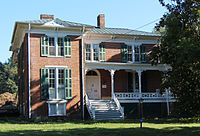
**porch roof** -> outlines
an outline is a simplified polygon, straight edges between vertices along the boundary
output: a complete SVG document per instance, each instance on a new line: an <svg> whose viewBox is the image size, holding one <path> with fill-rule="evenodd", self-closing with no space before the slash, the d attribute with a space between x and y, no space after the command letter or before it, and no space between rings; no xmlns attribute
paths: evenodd
<svg viewBox="0 0 200 136"><path fill-rule="evenodd" d="M127 70L140 71L153 70L164 71L168 71L172 69L171 66L164 64L159 64L155 65L142 63L127 63L111 62L86 62L85 65L85 69L97 69L114 70L120 70L122 69Z"/></svg>

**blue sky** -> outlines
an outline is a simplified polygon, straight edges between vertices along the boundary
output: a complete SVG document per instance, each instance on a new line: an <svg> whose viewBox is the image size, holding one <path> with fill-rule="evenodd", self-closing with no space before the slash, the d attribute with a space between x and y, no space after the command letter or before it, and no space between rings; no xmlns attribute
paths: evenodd
<svg viewBox="0 0 200 136"><path fill-rule="evenodd" d="M9 48L11 44L11 40L14 27L15 21L31 20L35 20L39 19L40 14L53 14L56 18L60 18L61 20L65 20L93 25L96 25L96 19L97 15L102 13L105 14L106 27L115 27L124 28L135 29L153 21L160 18L167 10L159 4L158 0L56 0L58 1L52 0L2 0L0 6L0 13L1 17L0 26L0 39L1 43L0 54L0 61L5 62L11 55ZM152 32L155 25L155 22L149 25L137 30Z"/></svg>

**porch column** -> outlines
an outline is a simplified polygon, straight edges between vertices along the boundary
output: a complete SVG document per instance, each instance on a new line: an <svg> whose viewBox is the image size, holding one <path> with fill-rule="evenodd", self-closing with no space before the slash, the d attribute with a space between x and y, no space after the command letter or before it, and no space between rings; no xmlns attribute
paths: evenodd
<svg viewBox="0 0 200 136"><path fill-rule="evenodd" d="M115 70L111 69L113 70L109 70L111 75L111 90L112 100L114 96L114 76Z"/></svg>
<svg viewBox="0 0 200 136"><path fill-rule="evenodd" d="M138 74L139 80L139 88L140 98L141 96L142 91L141 88L142 90L141 85L141 77L142 71L140 70L135 72L139 73Z"/></svg>

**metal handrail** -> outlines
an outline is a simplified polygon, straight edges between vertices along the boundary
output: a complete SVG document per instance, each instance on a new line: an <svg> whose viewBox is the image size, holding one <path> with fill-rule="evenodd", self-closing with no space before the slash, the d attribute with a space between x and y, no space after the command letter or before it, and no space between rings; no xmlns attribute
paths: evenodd
<svg viewBox="0 0 200 136"><path fill-rule="evenodd" d="M122 115L123 120L124 118L124 110L121 106L119 101L115 95L113 95L113 99L121 113Z"/></svg>
<svg viewBox="0 0 200 136"><path fill-rule="evenodd" d="M90 103L89 98L87 94L86 95L86 106L89 112L91 119L92 117L95 121L95 110L92 106L91 101Z"/></svg>

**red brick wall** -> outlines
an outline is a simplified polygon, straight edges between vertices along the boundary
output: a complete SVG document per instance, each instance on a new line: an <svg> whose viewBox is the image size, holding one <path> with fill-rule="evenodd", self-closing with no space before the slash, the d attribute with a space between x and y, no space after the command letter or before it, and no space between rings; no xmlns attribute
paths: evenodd
<svg viewBox="0 0 200 136"><path fill-rule="evenodd" d="M118 70L120 71L116 71L114 77L114 84L115 92L127 92L127 83L128 73L124 70Z"/></svg>
<svg viewBox="0 0 200 136"><path fill-rule="evenodd" d="M111 76L109 71L108 70L98 69L99 73L100 71L101 81L101 98L104 99L110 99L111 97ZM123 70L119 70L121 71L116 71L114 77L114 86L115 92L118 92L127 91L127 73ZM102 85L106 85L106 88L102 88Z"/></svg>
<svg viewBox="0 0 200 136"><path fill-rule="evenodd" d="M161 72L159 71L151 71L149 70L145 72L146 76L146 80L145 78L146 82L146 91L150 92L154 92L157 90L155 89L160 89L161 79Z"/></svg>
<svg viewBox="0 0 200 136"><path fill-rule="evenodd" d="M41 101L40 96L41 96L40 85L41 84L40 77L40 70L41 68L45 68L45 65L60 66L67 66L67 67L72 69L72 100L70 100L66 107L67 109L67 116L73 110L77 110L72 108L77 108L77 104L80 103L80 57L79 53L80 41L80 37L75 37L71 36L71 48L72 54L70 58L61 57L57 58L53 57L51 58L45 57L41 57L40 54L40 40L41 34L31 34L30 44L31 48L31 52L30 56L31 60L31 66L30 64L31 70L31 104L32 112L33 116L38 116L42 115L43 116L47 116L48 114L48 109L47 105L45 101Z"/></svg>
<svg viewBox="0 0 200 136"><path fill-rule="evenodd" d="M105 56L106 54L105 59L107 62L122 62L121 49L121 45L122 47L123 43L116 43L108 42L104 42L105 46Z"/></svg>

